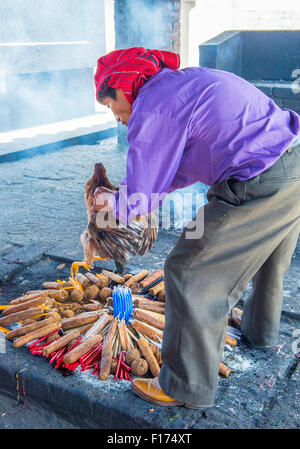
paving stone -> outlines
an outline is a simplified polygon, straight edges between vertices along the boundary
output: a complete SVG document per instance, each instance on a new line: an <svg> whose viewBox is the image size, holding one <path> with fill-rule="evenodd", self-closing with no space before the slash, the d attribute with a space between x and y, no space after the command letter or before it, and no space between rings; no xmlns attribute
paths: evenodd
<svg viewBox="0 0 300 449"><path fill-rule="evenodd" d="M20 247L16 249L12 252L2 255L0 263L0 282L11 276L15 273L21 270L24 266L28 265L33 262L39 260L42 256L43 252L46 248L46 246L39 242L38 242L26 247Z"/></svg>

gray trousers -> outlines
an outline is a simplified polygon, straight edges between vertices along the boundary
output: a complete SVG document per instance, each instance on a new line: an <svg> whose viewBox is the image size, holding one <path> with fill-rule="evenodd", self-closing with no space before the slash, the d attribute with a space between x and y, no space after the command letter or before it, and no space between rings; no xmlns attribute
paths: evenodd
<svg viewBox="0 0 300 449"><path fill-rule="evenodd" d="M159 377L159 382L164 392L175 399L194 405L208 407L213 405L218 377L218 373L224 347L228 315L231 309L238 301L249 281L253 279L252 294L245 303L242 321L242 332L255 347L262 348L272 347L278 340L283 291L283 279L289 268L292 256L296 246L300 230L300 143L289 149L273 166L254 178L242 182L230 177L210 188L207 194L208 204L204 205L204 231L202 237L194 239L186 238L187 227L165 261L166 319L162 349L163 364ZM203 214L203 208L197 212Z"/></svg>

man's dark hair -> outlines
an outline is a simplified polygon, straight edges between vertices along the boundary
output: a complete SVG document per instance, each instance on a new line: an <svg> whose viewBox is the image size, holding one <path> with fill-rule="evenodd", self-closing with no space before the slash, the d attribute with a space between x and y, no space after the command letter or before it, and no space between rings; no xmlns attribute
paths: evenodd
<svg viewBox="0 0 300 449"><path fill-rule="evenodd" d="M113 99L114 100L116 100L116 89L113 88L109 86L108 85L104 91L99 91L97 96L97 100L100 101L104 98L107 97L109 97Z"/></svg>

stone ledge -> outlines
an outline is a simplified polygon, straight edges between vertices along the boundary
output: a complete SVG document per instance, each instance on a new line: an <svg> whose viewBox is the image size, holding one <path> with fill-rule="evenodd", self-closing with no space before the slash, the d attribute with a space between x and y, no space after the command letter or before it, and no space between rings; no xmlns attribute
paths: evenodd
<svg viewBox="0 0 300 449"><path fill-rule="evenodd" d="M0 133L0 162L11 161L52 150L52 151L66 146L78 144L92 144L102 139L116 135L117 129L116 123L109 113L100 113L78 119L64 121L42 126L3 133Z"/></svg>
<svg viewBox="0 0 300 449"><path fill-rule="evenodd" d="M22 391L23 383L26 394L27 404L36 403L58 415L63 416L73 423L78 425L82 428L105 428L109 429L132 428L171 428L175 426L169 423L168 417L179 413L179 408L166 409L162 407L162 413L154 414L149 413L151 405L138 399L130 390L130 383L126 381L113 381L101 382L89 373L77 373L65 378L44 359L32 356L26 347L16 351L8 341L6 354L0 354L0 392L4 393L17 398L17 386L16 375L18 373L20 389L20 401L26 401ZM180 426L185 427L184 416L192 414L186 409L181 419L176 421ZM165 425L160 424L163 417Z"/></svg>
<svg viewBox="0 0 300 449"><path fill-rule="evenodd" d="M255 81L249 80L253 85L261 90L268 95L271 96L286 98L291 98L300 102L300 93L296 93L292 90L297 86L295 86L294 82L290 82L282 81L283 82L275 81Z"/></svg>

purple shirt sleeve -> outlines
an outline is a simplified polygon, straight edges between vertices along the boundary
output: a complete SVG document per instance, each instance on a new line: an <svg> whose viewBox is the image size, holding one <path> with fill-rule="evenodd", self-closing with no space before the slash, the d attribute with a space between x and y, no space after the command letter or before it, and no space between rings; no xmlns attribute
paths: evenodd
<svg viewBox="0 0 300 449"><path fill-rule="evenodd" d="M169 191L182 157L186 142L186 129L173 118L167 117L162 115L139 111L138 116L131 116L130 131L128 135L130 146L127 154L126 175L120 186L120 191L115 194L115 205L113 211L114 216L120 219L123 223L128 224L135 216L144 215L158 208Z"/></svg>
<svg viewBox="0 0 300 449"><path fill-rule="evenodd" d="M133 217L146 214L158 208L166 195L177 189L199 182L211 186L229 177L242 181L253 178L272 166L295 140L300 133L300 116L294 111L280 107L270 98L250 83L232 73L203 67L197 67L175 71L165 68L150 78L140 90L132 108L132 114L128 122L128 140L130 145L127 158L127 172L119 193L115 195L116 202L113 214L127 225ZM127 199L124 187L127 186Z"/></svg>

